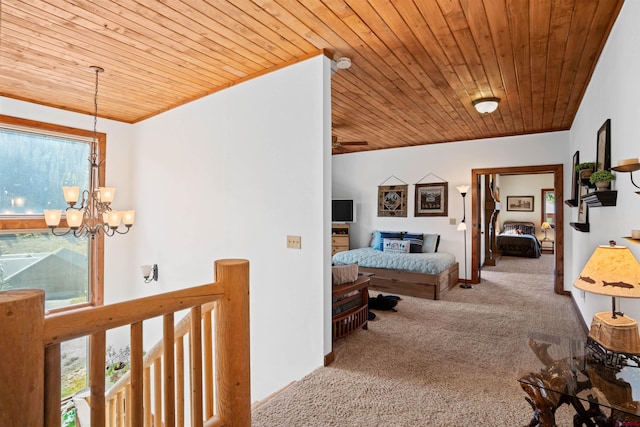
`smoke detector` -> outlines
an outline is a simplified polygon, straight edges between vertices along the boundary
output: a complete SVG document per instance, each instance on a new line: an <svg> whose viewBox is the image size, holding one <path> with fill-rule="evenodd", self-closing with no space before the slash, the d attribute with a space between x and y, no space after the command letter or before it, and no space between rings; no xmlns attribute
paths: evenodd
<svg viewBox="0 0 640 427"><path fill-rule="evenodd" d="M351 67L351 59L347 57L340 57L335 60L337 69L347 69Z"/></svg>

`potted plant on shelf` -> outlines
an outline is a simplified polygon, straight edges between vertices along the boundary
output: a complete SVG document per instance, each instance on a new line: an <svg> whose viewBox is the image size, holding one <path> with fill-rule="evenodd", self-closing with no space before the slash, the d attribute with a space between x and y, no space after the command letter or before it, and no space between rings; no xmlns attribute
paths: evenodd
<svg viewBox="0 0 640 427"><path fill-rule="evenodd" d="M582 162L584 163L580 163L575 166L575 171L578 172L580 178L583 179L588 179L594 170L595 170L596 164L595 162Z"/></svg>
<svg viewBox="0 0 640 427"><path fill-rule="evenodd" d="M592 173L589 179L591 183L596 185L596 190L600 191L609 188L611 181L615 179L615 175L611 171L607 170L601 170Z"/></svg>

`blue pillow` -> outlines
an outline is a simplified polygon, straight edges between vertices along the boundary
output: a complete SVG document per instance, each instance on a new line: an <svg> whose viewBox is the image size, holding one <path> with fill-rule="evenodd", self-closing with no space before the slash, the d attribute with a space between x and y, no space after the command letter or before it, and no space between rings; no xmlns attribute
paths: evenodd
<svg viewBox="0 0 640 427"><path fill-rule="evenodd" d="M403 233L399 232L374 231L374 236L372 244L372 248L376 250L383 251L383 241L386 237L386 239L395 239L397 240L402 238L402 234Z"/></svg>
<svg viewBox="0 0 640 427"><path fill-rule="evenodd" d="M404 233L402 239L410 241L410 253L421 253L423 245L423 234L419 233Z"/></svg>

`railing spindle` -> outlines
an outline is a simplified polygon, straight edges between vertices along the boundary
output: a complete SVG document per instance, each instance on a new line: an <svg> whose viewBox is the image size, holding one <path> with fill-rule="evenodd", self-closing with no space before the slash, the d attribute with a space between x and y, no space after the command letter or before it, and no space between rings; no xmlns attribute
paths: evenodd
<svg viewBox="0 0 640 427"><path fill-rule="evenodd" d="M89 353L91 356L89 360L90 401L91 412L90 417L91 427L104 427L106 419L105 410L105 377L106 331L91 333L89 340Z"/></svg>
<svg viewBox="0 0 640 427"><path fill-rule="evenodd" d="M174 354L175 350L174 327L174 317L173 313L168 313L163 318L164 366L163 364L164 372L164 427L175 427L175 382L174 365L175 359Z"/></svg>
<svg viewBox="0 0 640 427"><path fill-rule="evenodd" d="M45 349L45 365L44 369L45 375L44 397L45 419L45 426L57 427L61 425L61 411L60 404L61 382L61 344L56 344Z"/></svg>
<svg viewBox="0 0 640 427"><path fill-rule="evenodd" d="M149 366L147 366L144 371L144 427L152 427L151 402L151 370Z"/></svg>
<svg viewBox="0 0 640 427"><path fill-rule="evenodd" d="M191 427L203 427L203 421L202 382L202 338L201 317L202 315L201 306L191 308L191 328L189 336L190 338L190 363L191 403Z"/></svg>
<svg viewBox="0 0 640 427"><path fill-rule="evenodd" d="M204 357L204 390L205 412L205 419L211 418L214 414L214 396L213 394L214 390L213 385L214 381L213 362L213 357L212 353L213 349L213 341L212 318L211 311L204 312L202 323L203 321Z"/></svg>
<svg viewBox="0 0 640 427"><path fill-rule="evenodd" d="M185 386L184 363L184 338L181 336L175 339L176 355L176 397L177 395L176 404L176 427L185 427L185 410L184 412L185 404L184 400Z"/></svg>
<svg viewBox="0 0 640 427"><path fill-rule="evenodd" d="M155 421L156 419L155 425L161 425L163 411L162 409L163 405L162 400L162 390L163 386L162 381L162 359L158 356L153 363L154 402L154 404L152 413Z"/></svg>
<svg viewBox="0 0 640 427"><path fill-rule="evenodd" d="M143 409L143 327L143 322L137 322L131 325L130 332L130 365L131 387L130 406L131 410L128 414L129 421L132 426L142 426L144 418Z"/></svg>

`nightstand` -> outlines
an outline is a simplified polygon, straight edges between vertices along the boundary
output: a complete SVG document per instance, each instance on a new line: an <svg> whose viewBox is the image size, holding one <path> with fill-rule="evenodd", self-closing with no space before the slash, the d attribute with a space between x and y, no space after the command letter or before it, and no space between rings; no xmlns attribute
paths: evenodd
<svg viewBox="0 0 640 427"><path fill-rule="evenodd" d="M555 244L554 240L548 239L544 240L544 239L540 241L541 247L541 252L544 253L548 253L553 254L554 252Z"/></svg>

